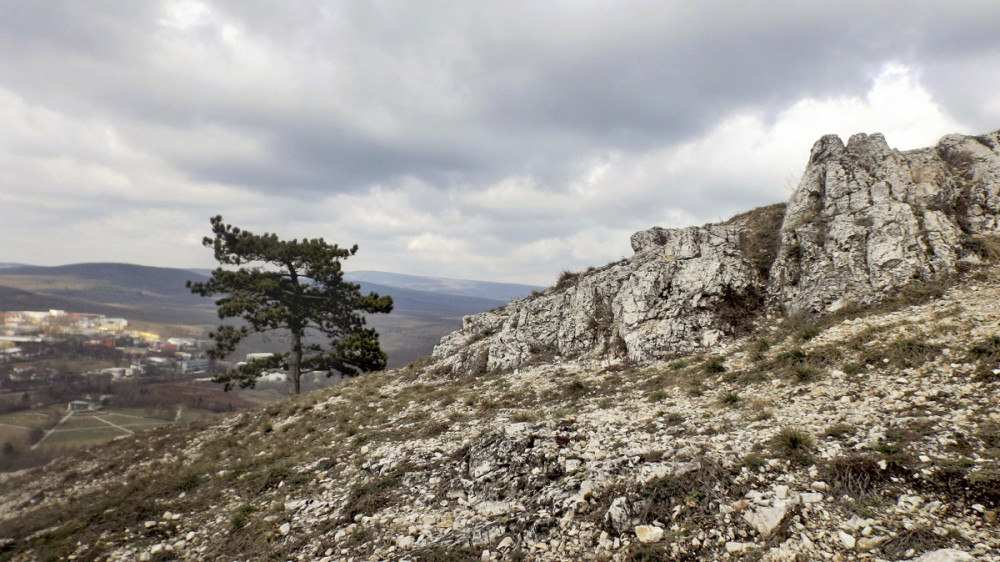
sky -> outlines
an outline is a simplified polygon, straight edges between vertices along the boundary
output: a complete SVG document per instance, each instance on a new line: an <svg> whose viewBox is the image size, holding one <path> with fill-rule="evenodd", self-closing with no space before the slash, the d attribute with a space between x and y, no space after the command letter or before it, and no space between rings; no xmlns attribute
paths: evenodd
<svg viewBox="0 0 1000 562"><path fill-rule="evenodd" d="M899 150L929 146L948 133L978 134L1000 129L1000 1L873 2L594 0L509 1L133 0L0 1L0 262L52 265L86 262L121 262L180 268L215 267L211 250L200 245L215 214L246 230L360 246L344 268L549 285L565 270L580 270L630 256L629 235L654 226L683 227L719 221L750 208L787 200L802 173L812 144L824 134L882 133Z"/></svg>

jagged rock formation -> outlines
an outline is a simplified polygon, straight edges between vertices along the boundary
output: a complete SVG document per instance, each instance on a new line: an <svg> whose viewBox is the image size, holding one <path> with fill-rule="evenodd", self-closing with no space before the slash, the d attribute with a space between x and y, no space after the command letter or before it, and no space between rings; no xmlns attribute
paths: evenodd
<svg viewBox="0 0 1000 562"><path fill-rule="evenodd" d="M825 136L815 144L801 182L787 204L741 215L725 223L680 229L653 228L632 235L633 257L579 274L565 274L555 288L500 309L464 318L462 330L445 337L433 353L455 372L470 373L517 368L527 363L561 357L617 355L641 362L709 349L738 335L762 311L825 313L847 306L871 306L916 280L928 281L946 278L966 263L980 262L996 246L985 236L1000 235L1000 131L980 136L948 135L935 147L902 152L889 148L881 134L852 136L846 147L836 135ZM784 213L779 236L774 236L775 218Z"/></svg>
<svg viewBox="0 0 1000 562"><path fill-rule="evenodd" d="M576 356L587 354L626 355L634 361L646 361L714 345L737 332L749 309L760 304L757 289L763 283L756 269L741 256L742 227L712 225L704 227L667 230L656 228L632 236L633 257L584 274L565 274L559 284L545 293L517 301L501 309L463 318L463 329L444 338L433 355L448 358L455 371L464 372L517 368L533 357Z"/></svg>
<svg viewBox="0 0 1000 562"><path fill-rule="evenodd" d="M903 152L889 148L881 134L851 136L846 147L837 136L825 136L814 145L805 174L787 206L778 258L771 271L769 291L775 303L789 311L825 312L848 304L866 305L881 301L885 295L915 279L936 280L954 273L962 260L979 261L982 249L976 236L1000 233L1000 132L974 137L949 134L935 147Z"/></svg>

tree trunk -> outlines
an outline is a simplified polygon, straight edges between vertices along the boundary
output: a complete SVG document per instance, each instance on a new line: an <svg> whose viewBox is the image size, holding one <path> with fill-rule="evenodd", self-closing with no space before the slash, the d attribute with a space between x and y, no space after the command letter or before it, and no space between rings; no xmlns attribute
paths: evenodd
<svg viewBox="0 0 1000 562"><path fill-rule="evenodd" d="M293 331L292 336L292 346L289 361L290 376L294 386L294 392L296 395L300 394L301 386L300 388L302 349L302 334Z"/></svg>

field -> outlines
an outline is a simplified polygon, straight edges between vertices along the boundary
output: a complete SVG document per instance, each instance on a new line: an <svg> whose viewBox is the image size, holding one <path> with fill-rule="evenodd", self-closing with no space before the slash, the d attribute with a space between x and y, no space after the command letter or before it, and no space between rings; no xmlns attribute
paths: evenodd
<svg viewBox="0 0 1000 562"><path fill-rule="evenodd" d="M26 442L33 433L43 432L42 438L31 447L40 452L79 448L106 442L149 428L180 420L187 421L201 418L212 414L206 410L180 407L166 412L162 410L147 410L134 408L106 409L91 411L68 412L61 408L27 411L0 415L0 442Z"/></svg>

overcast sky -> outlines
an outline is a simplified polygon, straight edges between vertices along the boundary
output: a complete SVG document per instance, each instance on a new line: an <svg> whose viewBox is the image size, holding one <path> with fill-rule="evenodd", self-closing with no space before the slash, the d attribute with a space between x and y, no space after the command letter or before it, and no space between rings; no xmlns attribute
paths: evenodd
<svg viewBox="0 0 1000 562"><path fill-rule="evenodd" d="M890 145L904 150L933 144L946 133L978 134L1000 128L1000 2L922 2L517 1L149 0L0 0L0 261L48 265L103 261L174 267L214 267L210 250L199 245L216 213L243 229L361 246L346 268L542 284L552 284L561 270L599 265L630 255L629 234L652 226L679 227L721 220L745 209L786 200L799 179L812 143L826 133L883 132Z"/></svg>

